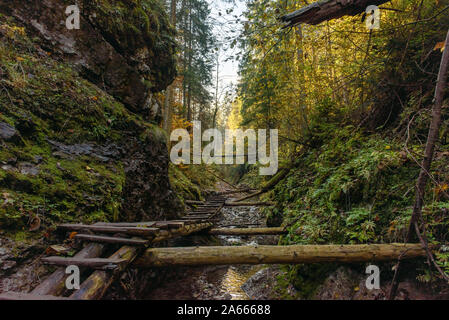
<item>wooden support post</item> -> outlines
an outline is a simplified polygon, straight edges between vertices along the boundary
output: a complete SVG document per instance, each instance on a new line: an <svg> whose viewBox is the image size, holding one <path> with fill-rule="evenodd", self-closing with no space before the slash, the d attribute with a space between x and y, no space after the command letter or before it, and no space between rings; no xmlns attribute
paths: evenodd
<svg viewBox="0 0 449 320"><path fill-rule="evenodd" d="M400 255L405 259L417 258L426 256L425 251L420 244L379 244L377 245L306 245L284 246L255 246L227 247L199 247L177 248L155 248L147 249L145 253L135 261L135 265L139 267L157 267L181 265L187 266L208 265L261 264L297 264L330 262L343 263L388 261L397 259Z"/></svg>
<svg viewBox="0 0 449 320"><path fill-rule="evenodd" d="M130 263L134 260L137 254L138 250L136 247L124 246L111 256L108 258L114 260L119 259L126 260L127 264L121 264L119 269L113 273L110 271L101 271L99 270L94 272L81 284L80 289L74 292L70 297L71 299L80 300L96 300L101 299L114 280L116 274L124 270L127 266Z"/></svg>

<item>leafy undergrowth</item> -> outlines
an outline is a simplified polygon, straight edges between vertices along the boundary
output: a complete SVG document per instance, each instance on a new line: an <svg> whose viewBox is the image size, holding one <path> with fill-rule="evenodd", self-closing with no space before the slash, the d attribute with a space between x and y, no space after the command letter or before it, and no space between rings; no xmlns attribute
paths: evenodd
<svg viewBox="0 0 449 320"><path fill-rule="evenodd" d="M352 126L342 126L337 122L328 122L313 128L315 139L318 135L322 142L319 146L307 148L303 155L296 159L296 165L287 178L282 181L267 195L278 204L271 208L264 209L270 223L287 225L289 233L280 240L280 245L303 244L359 244L404 242L413 207L415 195L415 185L419 172L425 145L418 139L411 139L405 149L404 140L391 134L366 134ZM438 148L431 172L432 178L426 192L426 205L423 211L428 236L431 243L444 244L448 241L447 230L449 226L449 199L447 195L449 176L449 145L442 144ZM319 285L336 266L317 265L288 267L289 280L301 293L303 297L311 297ZM442 267L449 271L449 255L440 252L437 256ZM415 131L426 132L427 119L424 115L418 122ZM417 265L423 273L418 279L425 282L430 280L429 272ZM260 180L249 173L244 179L251 181ZM318 113L316 119L322 118L326 115Z"/></svg>
<svg viewBox="0 0 449 320"><path fill-rule="evenodd" d="M119 219L125 175L122 162L116 160L119 155L104 159L100 151L106 148L120 150L126 132L145 139L146 132L160 130L127 111L125 107L103 91L82 78L68 65L55 60L38 46L38 39L30 39L23 28L17 27L10 18L0 15L0 121L13 127L18 133L11 139L0 143L0 229L13 233L22 233L35 228L34 224L40 224L40 230L45 230L60 222L93 222ZM51 142L56 142L68 146L74 146L89 142L95 154L69 154L56 150Z"/></svg>
<svg viewBox="0 0 449 320"><path fill-rule="evenodd" d="M169 172L170 182L174 190L182 202L186 200L195 200L204 201L205 197L204 190L212 190L217 179L207 171L204 165L196 165L186 166L180 165L178 166L171 164L169 168Z"/></svg>

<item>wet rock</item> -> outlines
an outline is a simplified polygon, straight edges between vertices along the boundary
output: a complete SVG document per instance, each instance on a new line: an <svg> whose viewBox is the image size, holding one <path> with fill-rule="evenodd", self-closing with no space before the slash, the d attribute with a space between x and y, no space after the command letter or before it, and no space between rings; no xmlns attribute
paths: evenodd
<svg viewBox="0 0 449 320"><path fill-rule="evenodd" d="M66 145L62 143L48 139L47 140L52 146L56 150L53 155L60 158L67 159L84 155L94 157L103 162L107 162L113 159L118 159L123 151L122 149L115 145L101 146L91 143L87 143L70 145Z"/></svg>
<svg viewBox="0 0 449 320"><path fill-rule="evenodd" d="M3 164L0 168L6 171L12 172L16 172L18 171L16 167L15 169L15 167L11 165L5 164L4 166Z"/></svg>
<svg viewBox="0 0 449 320"><path fill-rule="evenodd" d="M167 151L165 136L161 137L157 132L158 128L154 128L155 132L148 133L147 137L144 142L139 139L131 139L126 143L127 149L124 164L126 179L123 191L124 198L122 210L128 221L152 221L150 219L162 220L177 219L183 211L181 203L171 188L168 176L169 157Z"/></svg>
<svg viewBox="0 0 449 320"><path fill-rule="evenodd" d="M16 136L18 132L17 131L14 127L4 122L0 122L0 138L6 141L12 140L11 139L15 136Z"/></svg>
<svg viewBox="0 0 449 320"><path fill-rule="evenodd" d="M340 267L329 275L322 285L318 288L314 298L320 300L351 300L354 294L360 289L359 284L363 275L347 267Z"/></svg>
<svg viewBox="0 0 449 320"><path fill-rule="evenodd" d="M282 274L278 267L272 266L259 271L251 277L243 284L241 288L248 296L252 300L260 300L281 299L285 299L287 296L294 299L298 295L296 290L290 285L284 293L282 297L279 296L279 292L276 290L277 280L278 276Z"/></svg>
<svg viewBox="0 0 449 320"><path fill-rule="evenodd" d="M37 164L39 164L43 162L43 157L38 155L34 156L34 162Z"/></svg>
<svg viewBox="0 0 449 320"><path fill-rule="evenodd" d="M38 166L28 162L21 162L23 163L19 163L19 169L20 173L24 175L37 176L40 172L40 170Z"/></svg>

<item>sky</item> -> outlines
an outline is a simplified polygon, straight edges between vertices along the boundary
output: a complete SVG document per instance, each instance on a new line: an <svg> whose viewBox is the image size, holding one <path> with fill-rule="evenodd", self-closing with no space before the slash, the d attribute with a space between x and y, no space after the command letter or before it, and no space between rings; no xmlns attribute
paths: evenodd
<svg viewBox="0 0 449 320"><path fill-rule="evenodd" d="M241 24L230 23L230 21L235 21L235 15L240 17L246 6L245 1L241 0L235 0L235 3L226 3L221 0L208 0L212 11L212 18L218 21L219 26L215 27L214 32L218 39L224 40L223 38L230 35L234 36L238 36L242 27ZM226 61L227 58L235 53L237 49L230 49L229 46L232 41L225 41L224 50L221 50L220 59L219 81L220 83L219 88L219 92L221 92L232 83L237 85L238 77L238 61L232 60ZM214 88L212 89L215 96L215 87L216 71L214 71ZM226 14L226 10L232 8L235 10L230 14ZM237 31L233 33L230 32L231 29ZM221 12L221 16L218 14Z"/></svg>

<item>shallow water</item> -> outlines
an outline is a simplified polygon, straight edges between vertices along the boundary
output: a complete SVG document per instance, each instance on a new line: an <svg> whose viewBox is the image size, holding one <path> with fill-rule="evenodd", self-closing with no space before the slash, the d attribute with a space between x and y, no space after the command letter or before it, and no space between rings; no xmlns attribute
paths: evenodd
<svg viewBox="0 0 449 320"><path fill-rule="evenodd" d="M177 268L176 275L149 294L148 299L169 299L174 300L183 299L206 300L249 300L247 294L242 290L241 286L253 275L264 266L260 266L232 265L233 266L208 266L191 268L189 267ZM260 212L259 208L253 207L232 207L230 208L224 208L220 217L220 222L217 227L265 227L265 218ZM218 236L216 239L224 246L268 244L276 244L278 237L274 236Z"/></svg>

